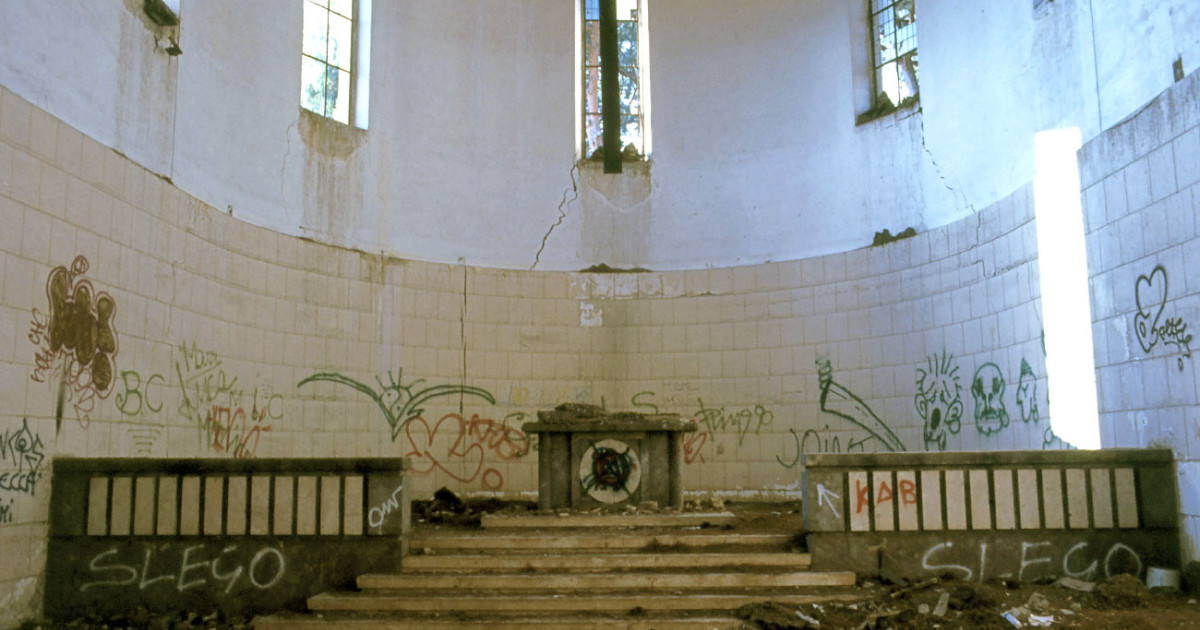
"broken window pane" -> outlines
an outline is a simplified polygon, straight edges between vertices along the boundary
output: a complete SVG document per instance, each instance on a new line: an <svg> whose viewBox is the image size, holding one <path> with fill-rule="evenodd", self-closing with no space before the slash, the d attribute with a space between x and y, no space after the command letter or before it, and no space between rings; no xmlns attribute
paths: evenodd
<svg viewBox="0 0 1200 630"><path fill-rule="evenodd" d="M351 58L351 48L352 26L350 20L331 13L329 21L329 47L328 60L330 64L343 69L349 69Z"/></svg>
<svg viewBox="0 0 1200 630"><path fill-rule="evenodd" d="M321 61L327 61L328 21L328 11L311 2L305 2L304 7L303 44L302 53Z"/></svg>
<svg viewBox="0 0 1200 630"><path fill-rule="evenodd" d="M328 6L330 10L338 14L347 18L352 18L353 0L328 0Z"/></svg>
<svg viewBox="0 0 1200 630"><path fill-rule="evenodd" d="M305 55L302 59L302 73L301 106L318 114L325 115L325 76L326 64Z"/></svg>
<svg viewBox="0 0 1200 630"><path fill-rule="evenodd" d="M915 6L913 0L871 0L876 84L876 107L887 104L882 102L884 98L894 106L898 106L916 97L918 90L917 40L915 16Z"/></svg>
<svg viewBox="0 0 1200 630"><path fill-rule="evenodd" d="M350 123L351 104L353 32L352 12L354 0L302 0L303 12L301 87L301 107L343 123Z"/></svg>

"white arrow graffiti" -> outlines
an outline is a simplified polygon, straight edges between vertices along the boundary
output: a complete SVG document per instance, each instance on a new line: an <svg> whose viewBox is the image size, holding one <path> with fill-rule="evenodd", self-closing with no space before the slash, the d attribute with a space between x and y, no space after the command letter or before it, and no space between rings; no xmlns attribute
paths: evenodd
<svg viewBox="0 0 1200 630"><path fill-rule="evenodd" d="M836 493L823 486L823 484L817 483L818 507L827 505L834 514L835 518L841 518L836 506L835 500L840 500L840 496Z"/></svg>

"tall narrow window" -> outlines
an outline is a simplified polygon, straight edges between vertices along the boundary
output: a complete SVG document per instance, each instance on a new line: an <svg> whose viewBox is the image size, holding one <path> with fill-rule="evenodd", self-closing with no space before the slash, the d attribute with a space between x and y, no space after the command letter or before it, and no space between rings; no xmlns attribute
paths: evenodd
<svg viewBox="0 0 1200 630"><path fill-rule="evenodd" d="M583 156L592 159L604 158L606 172L620 172L621 161L642 159L646 152L646 111L644 93L644 0L582 0L583 4Z"/></svg>
<svg viewBox="0 0 1200 630"><path fill-rule="evenodd" d="M874 48L875 86L875 108L880 109L889 105L898 107L914 100L918 93L918 72L917 39L914 0L870 0Z"/></svg>
<svg viewBox="0 0 1200 630"><path fill-rule="evenodd" d="M342 123L350 124L354 95L352 83L354 72L354 0L303 0L303 26L301 107Z"/></svg>

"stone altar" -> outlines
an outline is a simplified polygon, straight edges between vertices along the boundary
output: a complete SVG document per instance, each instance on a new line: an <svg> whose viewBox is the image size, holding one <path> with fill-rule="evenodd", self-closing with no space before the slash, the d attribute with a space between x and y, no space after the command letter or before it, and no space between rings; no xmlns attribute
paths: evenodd
<svg viewBox="0 0 1200 630"><path fill-rule="evenodd" d="M682 507L681 467L682 463L682 433L696 430L695 422L675 414L647 414L628 412L606 412L598 406L567 403L549 411L538 411L538 422L524 424L523 431L538 434L538 503L540 509L574 509L617 508L646 501L654 501L663 506Z"/></svg>

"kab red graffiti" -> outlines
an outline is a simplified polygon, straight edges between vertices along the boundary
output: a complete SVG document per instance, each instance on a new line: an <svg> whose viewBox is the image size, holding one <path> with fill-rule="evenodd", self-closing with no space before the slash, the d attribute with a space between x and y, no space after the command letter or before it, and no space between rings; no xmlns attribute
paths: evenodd
<svg viewBox="0 0 1200 630"><path fill-rule="evenodd" d="M911 480L900 480L895 489L889 484L887 479L883 479L875 489L874 496L874 505L879 506L892 501L898 498L902 505L915 505L917 501L916 484ZM872 486L863 483L861 479L855 479L855 513L860 513L872 504L872 498L871 494Z"/></svg>

